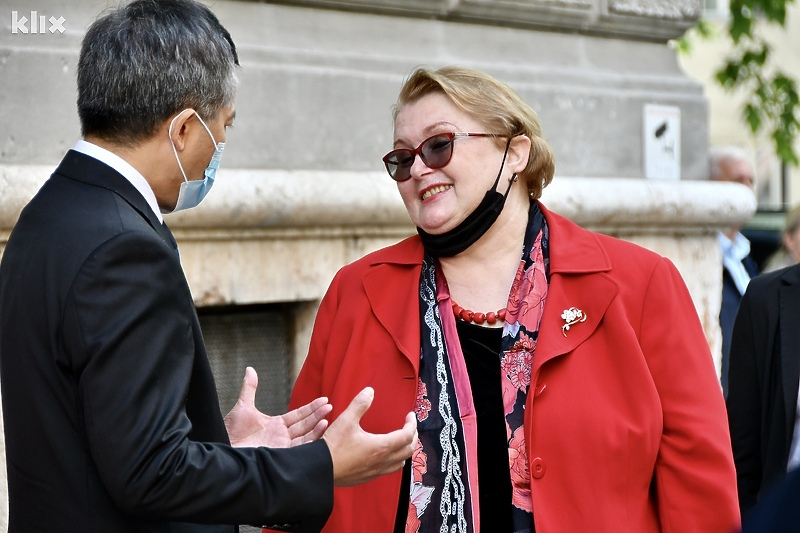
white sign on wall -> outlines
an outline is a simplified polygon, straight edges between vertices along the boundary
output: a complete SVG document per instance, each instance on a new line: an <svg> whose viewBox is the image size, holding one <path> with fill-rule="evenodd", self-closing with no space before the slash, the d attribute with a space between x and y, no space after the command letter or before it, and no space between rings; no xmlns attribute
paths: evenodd
<svg viewBox="0 0 800 533"><path fill-rule="evenodd" d="M649 179L667 179L676 180L680 179L680 107L646 104L644 108L644 143L645 177Z"/></svg>

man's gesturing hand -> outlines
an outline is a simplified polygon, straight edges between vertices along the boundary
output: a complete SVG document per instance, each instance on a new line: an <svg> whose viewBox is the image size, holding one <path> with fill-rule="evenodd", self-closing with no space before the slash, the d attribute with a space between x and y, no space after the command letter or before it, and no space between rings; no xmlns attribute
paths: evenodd
<svg viewBox="0 0 800 533"><path fill-rule="evenodd" d="M256 447L261 446L277 448L290 447L316 440L324 433L328 423L324 418L332 409L326 398L319 398L306 405L280 416L269 416L259 411L254 404L258 380L255 370L249 366L246 370L240 395L234 407L226 416L224 420L232 447Z"/></svg>
<svg viewBox="0 0 800 533"><path fill-rule="evenodd" d="M360 420L372 403L374 396L374 390L368 386L358 394L347 408L330 426L323 437L329 447L333 462L334 474L334 485L339 486L351 486L369 481L374 478L402 468L404 461L411 456L416 446L417 434L415 416L413 412L407 415L404 425L401 429L385 434L373 434L365 432L360 426Z"/></svg>

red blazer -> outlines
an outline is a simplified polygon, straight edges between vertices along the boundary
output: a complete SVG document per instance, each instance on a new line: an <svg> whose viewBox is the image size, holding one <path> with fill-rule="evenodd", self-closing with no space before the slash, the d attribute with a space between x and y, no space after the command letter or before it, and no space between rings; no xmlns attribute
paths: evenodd
<svg viewBox="0 0 800 533"><path fill-rule="evenodd" d="M550 232L550 284L534 357L525 423L536 532L730 533L739 527L736 481L724 403L709 349L692 301L681 276L669 260L633 244L587 231L542 207ZM320 306L308 356L292 393L292 409L324 394L334 405L333 420L364 386L375 388L375 401L361 422L368 432L387 432L400 428L416 400L420 343L418 289L423 251L417 236L369 255L339 270ZM401 475L399 471L360 486L335 490L334 510L324 530L329 533L392 532L398 503ZM573 326L564 337L562 311L575 306L588 314L587 321ZM490 516L483 521L490 532Z"/></svg>

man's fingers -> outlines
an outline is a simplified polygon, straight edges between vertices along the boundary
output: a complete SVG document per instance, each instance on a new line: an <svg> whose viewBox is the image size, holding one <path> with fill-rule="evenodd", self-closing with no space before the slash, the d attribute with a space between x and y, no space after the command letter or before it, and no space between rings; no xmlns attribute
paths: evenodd
<svg viewBox="0 0 800 533"><path fill-rule="evenodd" d="M295 446L315 441L321 438L328 426L328 421L322 418L311 431L292 439L291 446Z"/></svg>
<svg viewBox="0 0 800 533"><path fill-rule="evenodd" d="M406 417L402 428L383 434L368 433L361 428L360 421L372 404L374 397L374 390L368 386L358 394L324 434L322 438L326 440L332 456L334 468L334 486L351 486L368 481L376 477L402 468L405 460L411 456L415 448L417 436L416 419L413 412Z"/></svg>
<svg viewBox="0 0 800 533"><path fill-rule="evenodd" d="M354 418L355 423L360 423L360 420L369 408L371 405L374 398L374 390L370 387L366 387L356 395L347 408L342 414L342 416L348 416Z"/></svg>
<svg viewBox="0 0 800 533"><path fill-rule="evenodd" d="M244 374L243 382L238 401L239 403L250 406L254 406L255 402L255 397L258 384L258 379L256 371L251 367L247 367Z"/></svg>
<svg viewBox="0 0 800 533"><path fill-rule="evenodd" d="M327 420L324 419L319 421L313 430L307 434L304 438L305 442L309 442L317 440L323 435L329 424Z"/></svg>
<svg viewBox="0 0 800 533"><path fill-rule="evenodd" d="M414 435L416 440L417 427L417 423L416 416L414 412L409 412L406 417L403 428L404 430L413 428Z"/></svg>
<svg viewBox="0 0 800 533"><path fill-rule="evenodd" d="M383 449L381 455L386 463L387 472L396 470L397 463L401 464L412 455L416 447L417 437L416 417L413 412L408 414L403 427L385 434L376 434L364 432L364 435L371 439L375 445Z"/></svg>
<svg viewBox="0 0 800 533"><path fill-rule="evenodd" d="M290 427L315 414L319 409L328 407L324 415L325 417L332 407L328 403L328 399L325 397L320 397L307 404L300 407L283 415L282 418L287 427Z"/></svg>
<svg viewBox="0 0 800 533"><path fill-rule="evenodd" d="M388 439L388 445L392 448L402 448L407 446L412 447L411 450L413 453L413 448L416 444L417 436L417 429L416 418L413 412L407 414L403 427L397 430L395 430L384 435L384 437Z"/></svg>
<svg viewBox="0 0 800 533"><path fill-rule="evenodd" d="M416 449L418 438L417 420L416 416L414 412L411 412L407 415L404 426L404 430L407 428L413 428L413 436L411 444L411 454Z"/></svg>
<svg viewBox="0 0 800 533"><path fill-rule="evenodd" d="M318 425L332 410L332 405L327 403L327 398L319 398L308 404L283 416L283 419L289 433L291 439L304 436L311 431L316 430ZM296 420L291 424L289 420ZM321 434L320 435L311 440L316 440Z"/></svg>
<svg viewBox="0 0 800 533"><path fill-rule="evenodd" d="M396 471L398 462L402 466L405 461L412 455L416 447L418 435L417 431L416 416L412 411L406 417L404 425L401 429L383 435L387 440L389 453L387 455L391 462L387 467L386 473Z"/></svg>

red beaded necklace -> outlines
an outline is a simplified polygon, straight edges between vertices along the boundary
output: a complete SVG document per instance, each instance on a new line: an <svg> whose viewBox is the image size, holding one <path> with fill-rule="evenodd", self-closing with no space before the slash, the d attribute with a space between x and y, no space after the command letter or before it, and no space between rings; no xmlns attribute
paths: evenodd
<svg viewBox="0 0 800 533"><path fill-rule="evenodd" d="M498 320L505 321L507 310L505 307L495 312L490 312L486 314L482 313L477 313L463 308L454 302L452 305L453 312L456 318L469 322L473 322L481 326L485 322L491 325L495 324Z"/></svg>

